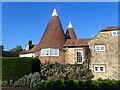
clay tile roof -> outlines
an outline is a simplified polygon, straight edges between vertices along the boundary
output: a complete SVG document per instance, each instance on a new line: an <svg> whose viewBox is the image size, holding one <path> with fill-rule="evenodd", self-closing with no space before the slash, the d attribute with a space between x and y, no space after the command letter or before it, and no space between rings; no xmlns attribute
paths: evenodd
<svg viewBox="0 0 120 90"><path fill-rule="evenodd" d="M40 44L36 45L34 45L34 47L27 52L31 53L29 52L34 52L39 50Z"/></svg>
<svg viewBox="0 0 120 90"><path fill-rule="evenodd" d="M40 45L39 46L39 50L42 48L56 48L61 49L63 44L65 43L65 38L63 29L58 16L54 15L55 16L52 16L48 25L39 43Z"/></svg>
<svg viewBox="0 0 120 90"><path fill-rule="evenodd" d="M65 47L74 46L72 47L76 46L88 46L88 41L92 39L67 39L66 43L62 46Z"/></svg>
<svg viewBox="0 0 120 90"><path fill-rule="evenodd" d="M116 30L120 30L120 27L110 26L104 29L100 30L100 32L105 31L109 31Z"/></svg>
<svg viewBox="0 0 120 90"><path fill-rule="evenodd" d="M77 37L75 33L72 25L71 22L70 22L68 26L68 27L65 37L66 35L66 39L77 39Z"/></svg>
<svg viewBox="0 0 120 90"><path fill-rule="evenodd" d="M54 9L52 16L44 33L38 45L34 45L34 46L31 50L27 51L23 51L22 53L25 53L38 51L43 48L54 48L63 49L63 44L65 43L66 39L65 38L63 29L58 16L56 10Z"/></svg>
<svg viewBox="0 0 120 90"><path fill-rule="evenodd" d="M77 39L77 37L73 29L74 28L68 28L68 29L65 36L66 36L66 39Z"/></svg>
<svg viewBox="0 0 120 90"><path fill-rule="evenodd" d="M20 54L28 53L28 51L24 49Z"/></svg>

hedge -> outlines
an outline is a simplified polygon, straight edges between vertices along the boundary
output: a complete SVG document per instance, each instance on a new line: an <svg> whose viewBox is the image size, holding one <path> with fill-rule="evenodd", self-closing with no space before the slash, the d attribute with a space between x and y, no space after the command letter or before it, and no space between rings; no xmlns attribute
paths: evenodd
<svg viewBox="0 0 120 90"><path fill-rule="evenodd" d="M27 74L35 72L40 72L40 61L36 58L21 57L3 57L2 60L2 81L7 80L5 81L10 81L11 80L15 81L25 76L25 75L29 75Z"/></svg>
<svg viewBox="0 0 120 90"><path fill-rule="evenodd" d="M104 80L100 81L90 80L49 80L45 81L41 81L36 87L37 88L120 88L120 81L112 80Z"/></svg>

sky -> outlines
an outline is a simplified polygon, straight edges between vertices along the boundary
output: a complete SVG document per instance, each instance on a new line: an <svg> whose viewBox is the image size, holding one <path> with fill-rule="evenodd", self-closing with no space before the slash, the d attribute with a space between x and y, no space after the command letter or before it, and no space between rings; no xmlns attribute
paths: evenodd
<svg viewBox="0 0 120 90"><path fill-rule="evenodd" d="M93 34L95 35L99 33L99 31L98 22L100 25L100 29L103 29L109 26L118 26L118 3L116 2L55 2L57 3L53 2L3 2L2 5L2 43L4 47L4 50L9 50L16 47L17 45L21 45L23 49L24 49L28 41L28 40L32 40L33 44L38 44L47 26L54 8L56 8L57 12L63 28L64 32L66 32L68 25L69 22L71 21L74 28L74 30L78 38L78 39L87 38L91 38Z"/></svg>

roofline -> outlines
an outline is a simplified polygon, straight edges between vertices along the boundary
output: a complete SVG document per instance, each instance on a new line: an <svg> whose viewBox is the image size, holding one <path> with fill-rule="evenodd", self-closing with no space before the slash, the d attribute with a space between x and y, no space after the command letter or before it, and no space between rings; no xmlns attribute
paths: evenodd
<svg viewBox="0 0 120 90"><path fill-rule="evenodd" d="M63 48L68 47L81 47L90 46L88 45L82 45L80 46L63 46Z"/></svg>
<svg viewBox="0 0 120 90"><path fill-rule="evenodd" d="M120 29L116 29L106 30L102 29L101 31L100 29L100 32L111 31L120 30Z"/></svg>

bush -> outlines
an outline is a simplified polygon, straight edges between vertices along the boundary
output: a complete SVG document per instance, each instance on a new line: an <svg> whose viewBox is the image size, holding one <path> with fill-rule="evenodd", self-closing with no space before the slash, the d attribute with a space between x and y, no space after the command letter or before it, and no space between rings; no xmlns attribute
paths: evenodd
<svg viewBox="0 0 120 90"><path fill-rule="evenodd" d="M2 60L2 81L8 81L12 80L15 81L21 78L25 75L29 75L27 74L35 72L40 72L40 61L36 58L31 58L23 57L25 58L21 57L22 58L18 57L3 57Z"/></svg>
<svg viewBox="0 0 120 90"><path fill-rule="evenodd" d="M77 88L77 85L79 83L75 80L65 80L64 83L64 88Z"/></svg>
<svg viewBox="0 0 120 90"><path fill-rule="evenodd" d="M41 64L40 68L41 66L41 72L43 79L48 80L57 80L61 79L66 80L80 80L78 79L85 80L89 80L94 77L93 76L93 75L91 71L89 70L91 69L85 68L84 69L83 65L73 64L69 64L63 65L58 63L54 64L46 63L45 64Z"/></svg>
<svg viewBox="0 0 120 90"><path fill-rule="evenodd" d="M52 81L54 80L48 80L46 81L42 80L37 86L37 88L63 88L64 87L64 83L63 80L58 80Z"/></svg>
<svg viewBox="0 0 120 90"><path fill-rule="evenodd" d="M9 86L9 82L7 81L2 81L2 87L6 87Z"/></svg>
<svg viewBox="0 0 120 90"><path fill-rule="evenodd" d="M14 83L14 81L12 80L8 81L2 81L2 82L1 86L4 87L13 87Z"/></svg>
<svg viewBox="0 0 120 90"><path fill-rule="evenodd" d="M120 84L120 83L117 83L120 81L110 80L97 81L87 80L54 80L56 81L50 80L46 80L48 81L43 81L38 84L36 88L119 88Z"/></svg>
<svg viewBox="0 0 120 90"><path fill-rule="evenodd" d="M29 75L26 75L22 78L18 80L14 83L14 87L26 87L35 88L37 84L41 81L41 80L40 76L41 78L41 74L37 72L33 73L35 74L30 73Z"/></svg>

